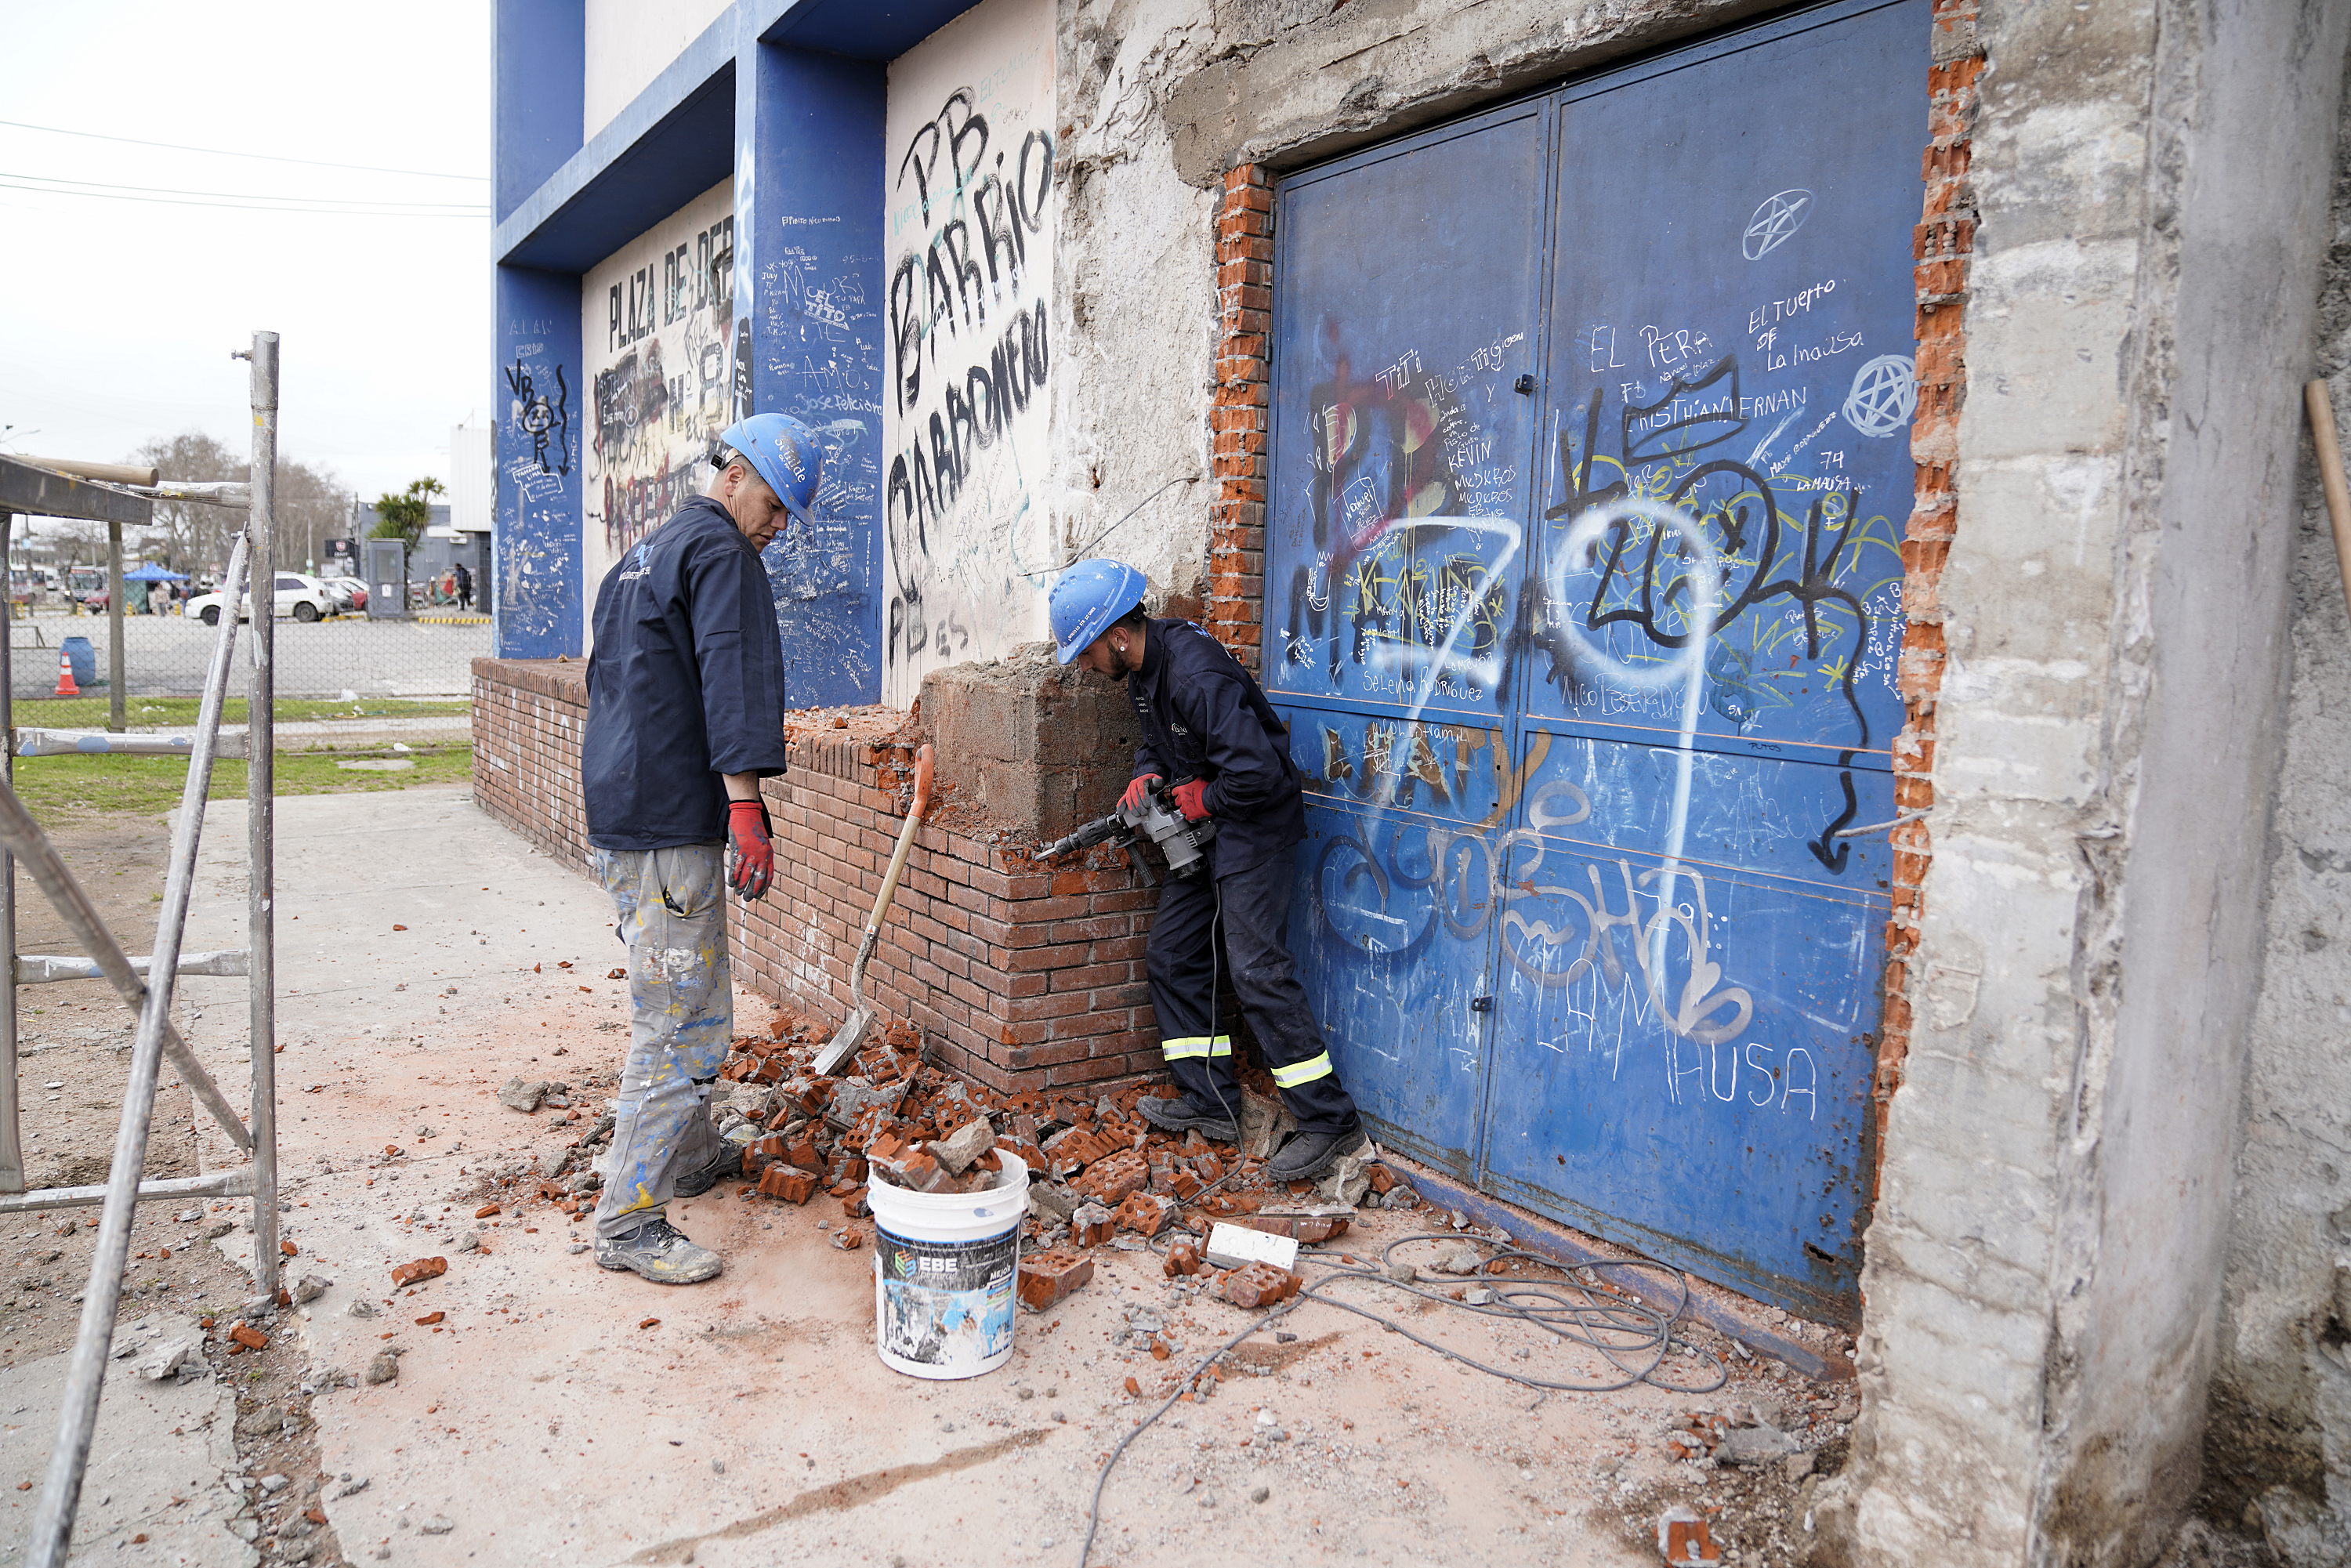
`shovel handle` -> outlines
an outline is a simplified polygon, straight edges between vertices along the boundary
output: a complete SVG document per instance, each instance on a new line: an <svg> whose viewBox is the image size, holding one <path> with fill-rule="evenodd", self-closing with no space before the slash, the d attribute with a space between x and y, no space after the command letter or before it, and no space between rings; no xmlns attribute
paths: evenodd
<svg viewBox="0 0 2351 1568"><path fill-rule="evenodd" d="M2351 601L2351 485L2347 483L2327 382L2314 379L2305 383L2305 402L2340 570L2347 601Z"/></svg>
<svg viewBox="0 0 2351 1568"><path fill-rule="evenodd" d="M928 804L932 782L933 762L931 747L925 743L917 753L913 800L897 840L895 848L864 931L864 950L868 951L892 903L918 827Z"/></svg>

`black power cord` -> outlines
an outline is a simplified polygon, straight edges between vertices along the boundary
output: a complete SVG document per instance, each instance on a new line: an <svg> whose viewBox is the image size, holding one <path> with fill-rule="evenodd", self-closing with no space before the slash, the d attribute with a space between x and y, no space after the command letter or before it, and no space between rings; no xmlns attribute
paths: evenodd
<svg viewBox="0 0 2351 1568"><path fill-rule="evenodd" d="M1489 1276L1492 1303L1471 1305L1390 1273L1394 1252L1412 1243L1482 1239L1437 1232L1402 1237L1383 1248L1378 1270L1367 1267L1351 1254L1301 1256L1333 1270L1251 1322L1198 1362L1167 1397L1119 1440L1102 1464L1092 1492L1077 1568L1087 1568L1101 1520L1102 1498L1113 1470L1132 1443L1157 1421L1214 1365L1247 1340L1312 1300L1365 1318L1447 1359L1541 1393L1612 1393L1644 1383L1687 1395L1715 1392L1728 1383L1728 1369L1719 1358L1675 1338L1675 1331L1689 1302L1689 1284L1679 1271L1645 1260L1604 1260L1581 1266L1589 1281L1570 1273L1561 1281ZM1349 1280L1399 1289L1441 1306L1530 1324L1565 1341L1595 1351L1625 1375L1593 1382L1546 1379L1492 1366L1422 1336L1381 1312L1324 1293ZM1610 1289L1603 1282L1609 1272L1646 1269L1670 1277L1679 1290L1670 1312L1660 1311L1628 1292ZM1658 1375L1676 1343L1715 1368L1712 1381L1683 1385ZM1483 1267L1516 1259L1552 1270L1562 1266L1523 1250L1499 1248Z"/></svg>

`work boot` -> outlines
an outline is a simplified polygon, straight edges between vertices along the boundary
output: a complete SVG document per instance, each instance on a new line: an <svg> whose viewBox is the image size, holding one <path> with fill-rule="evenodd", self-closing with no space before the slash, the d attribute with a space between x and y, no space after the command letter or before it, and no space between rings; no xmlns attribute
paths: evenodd
<svg viewBox="0 0 2351 1568"><path fill-rule="evenodd" d="M603 1270L633 1271L648 1281L666 1284L689 1284L705 1281L720 1273L723 1261L717 1254L695 1244L664 1218L652 1220L629 1232L609 1238L600 1237L595 1243L595 1260Z"/></svg>
<svg viewBox="0 0 2351 1568"><path fill-rule="evenodd" d="M1263 1174L1270 1182L1286 1183L1316 1179L1327 1175L1342 1157L1359 1152L1369 1145L1368 1136L1359 1125L1341 1131L1299 1131L1288 1139L1264 1167Z"/></svg>
<svg viewBox="0 0 2351 1568"><path fill-rule="evenodd" d="M1214 1141L1235 1142L1239 1137L1236 1121L1217 1112L1202 1110L1185 1094L1166 1098L1137 1100L1136 1111L1155 1128L1176 1134L1196 1130L1204 1137Z"/></svg>
<svg viewBox="0 0 2351 1568"><path fill-rule="evenodd" d="M742 1152L739 1146L726 1142L722 1151L703 1167L680 1174L675 1180L674 1189L679 1197L695 1197L708 1192L720 1182L728 1179L744 1179L741 1169Z"/></svg>

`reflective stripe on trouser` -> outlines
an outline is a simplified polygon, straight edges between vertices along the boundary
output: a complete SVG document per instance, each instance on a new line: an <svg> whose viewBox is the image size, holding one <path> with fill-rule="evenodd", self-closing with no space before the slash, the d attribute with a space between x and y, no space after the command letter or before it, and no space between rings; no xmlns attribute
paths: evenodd
<svg viewBox="0 0 2351 1568"><path fill-rule="evenodd" d="M614 1129L595 1221L598 1236L617 1236L664 1215L679 1173L705 1166L722 1151L706 1107L732 1037L731 982L725 928L723 857L719 844L701 844L647 851L592 851L593 868L615 904L618 934L628 946L632 1030L631 1050L621 1078Z"/></svg>
<svg viewBox="0 0 2351 1568"><path fill-rule="evenodd" d="M1196 1037L1162 1040L1163 1057L1171 1063L1178 1061L1216 1057L1229 1057L1233 1051L1229 1036L1219 1035L1213 1037Z"/></svg>
<svg viewBox="0 0 2351 1568"><path fill-rule="evenodd" d="M1282 939L1293 887L1294 852L1284 852L1259 866L1217 882L1167 880L1145 947L1150 995L1172 1078L1194 1105L1237 1116L1241 1103L1228 1037L1217 1030L1212 992L1220 973L1229 978L1266 1065L1280 1086L1285 1105L1302 1129L1340 1132L1357 1125L1357 1112L1336 1075ZM1222 965L1216 962L1219 894L1222 902Z"/></svg>

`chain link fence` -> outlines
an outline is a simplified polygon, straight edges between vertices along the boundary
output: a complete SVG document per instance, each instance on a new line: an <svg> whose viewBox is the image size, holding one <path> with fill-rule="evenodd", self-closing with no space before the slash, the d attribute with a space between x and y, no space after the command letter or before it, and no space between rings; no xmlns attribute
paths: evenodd
<svg viewBox="0 0 2351 1568"><path fill-rule="evenodd" d="M278 698L465 698L470 693L472 659L492 653L492 627L486 615L428 604L409 618L371 618L360 613L329 614L311 622L281 615L275 632L276 688ZM15 606L11 612L12 695L21 700L58 695L61 660L71 664L75 685L84 696L110 693L109 625L104 614L77 613L64 602ZM123 686L125 697L193 697L200 693L217 632L196 613L127 613L123 622ZM250 667L241 650L233 694L247 688Z"/></svg>

